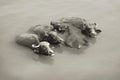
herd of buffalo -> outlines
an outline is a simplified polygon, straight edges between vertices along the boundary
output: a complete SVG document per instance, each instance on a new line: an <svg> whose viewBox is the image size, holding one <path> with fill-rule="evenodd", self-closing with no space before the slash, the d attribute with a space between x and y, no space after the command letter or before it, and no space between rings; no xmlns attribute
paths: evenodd
<svg viewBox="0 0 120 80"><path fill-rule="evenodd" d="M98 29L97 30L96 23L91 23L86 20L82 18L74 17L70 17L66 18L61 18L55 21L51 21L49 25L36 25L27 30L26 32L21 34L16 37L16 43L17 43L24 46L28 47L32 49L34 53L45 55L52 56L54 55L54 51L52 49L55 45L59 45L63 44L69 47L73 48L77 48L79 49L84 45L88 44L90 42L86 39L89 38L96 38L96 37L101 31L102 30ZM62 38L61 36L58 35L63 35L66 34L65 37L66 38Z"/></svg>

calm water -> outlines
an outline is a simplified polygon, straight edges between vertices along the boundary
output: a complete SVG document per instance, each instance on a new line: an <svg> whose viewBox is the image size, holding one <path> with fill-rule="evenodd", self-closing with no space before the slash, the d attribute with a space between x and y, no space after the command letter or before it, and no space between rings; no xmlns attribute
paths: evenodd
<svg viewBox="0 0 120 80"><path fill-rule="evenodd" d="M120 4L119 6L120 1L118 0L63 0L10 0L0 0L0 80L120 80L120 34L119 36L120 30ZM67 17L74 16L78 17L82 17L97 23L99 28L103 31L98 37L96 41L93 41L93 42L90 46L86 48L84 46L83 50L80 50L63 47L55 49L56 55L53 57L44 57L33 54L33 53L30 49L17 45L14 41L15 36L25 31L32 26L38 24L48 24L51 20L55 20L64 16Z"/></svg>

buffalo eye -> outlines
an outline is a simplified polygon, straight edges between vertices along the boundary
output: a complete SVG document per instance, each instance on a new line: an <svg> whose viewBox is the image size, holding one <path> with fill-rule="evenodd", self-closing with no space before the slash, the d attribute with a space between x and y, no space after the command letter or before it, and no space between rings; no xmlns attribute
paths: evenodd
<svg viewBox="0 0 120 80"><path fill-rule="evenodd" d="M103 32L99 29L94 30L98 33Z"/></svg>

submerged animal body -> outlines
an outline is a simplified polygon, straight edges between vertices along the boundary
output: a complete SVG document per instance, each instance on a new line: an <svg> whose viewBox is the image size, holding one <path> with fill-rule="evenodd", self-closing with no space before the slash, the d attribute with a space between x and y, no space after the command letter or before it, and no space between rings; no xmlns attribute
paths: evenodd
<svg viewBox="0 0 120 80"><path fill-rule="evenodd" d="M40 41L39 42L39 37L35 34L28 33L24 33L19 35L16 37L16 42L21 45L28 47L32 49L32 47L33 49L32 44L38 45Z"/></svg>
<svg viewBox="0 0 120 80"><path fill-rule="evenodd" d="M42 41L44 37L48 36L48 33L54 28L52 26L44 25L36 25L34 26L29 29L28 29L27 33L29 33L36 34L39 38L40 41Z"/></svg>
<svg viewBox="0 0 120 80"><path fill-rule="evenodd" d="M21 41L25 41L20 44L28 45L26 44L31 41L31 43L34 42L35 44L35 40L40 41L38 42L45 41L46 41L50 43L51 44L55 45L56 43L56 45L59 44L64 41L61 37L59 37L56 31L52 31L53 29L53 27L52 26L42 25L38 25L31 27L28 31L24 33L19 35L18 37L17 35L17 42L21 43L19 42ZM30 46L32 45L30 44L29 44ZM26 42L27 41L29 42Z"/></svg>
<svg viewBox="0 0 120 80"><path fill-rule="evenodd" d="M47 41L51 44L56 45L62 43L64 40L60 37L58 35L56 31L53 31L53 27L51 26L44 25L46 26L41 25L37 25L33 27L32 27L26 32L31 33L38 35L39 39L39 41Z"/></svg>
<svg viewBox="0 0 120 80"><path fill-rule="evenodd" d="M78 31L80 30L78 30L74 27L70 26L72 27L69 27L68 34L66 37L65 42L66 45L72 48L78 48L79 49L84 45L88 43L84 35L80 34L82 33Z"/></svg>
<svg viewBox="0 0 120 80"><path fill-rule="evenodd" d="M78 48L78 49L82 47L84 45L88 44L88 40L87 39L88 37L93 38L95 38L101 31L101 30L96 28L96 23L90 23L86 20L82 18L72 17L68 17L70 18L62 18L56 21L51 21L50 25L37 25L32 27L26 32L17 36L16 39L16 43L18 43L19 44L30 48L33 49L34 52L40 54L52 56L54 55L54 51L50 48L50 45L58 45L64 42L66 45L72 48ZM66 35L64 41L58 34L58 33L62 33L62 34L66 32L68 34Z"/></svg>
<svg viewBox="0 0 120 80"><path fill-rule="evenodd" d="M87 20L83 18L74 17L71 17L67 18L63 18L59 19L56 21L52 21L51 24L52 25L56 27L60 30L62 31L62 29L65 33L65 31L68 27L73 26L77 28L85 35L91 37L96 37L97 35L97 34L101 32L101 30L96 28L96 23L91 23L87 21Z"/></svg>

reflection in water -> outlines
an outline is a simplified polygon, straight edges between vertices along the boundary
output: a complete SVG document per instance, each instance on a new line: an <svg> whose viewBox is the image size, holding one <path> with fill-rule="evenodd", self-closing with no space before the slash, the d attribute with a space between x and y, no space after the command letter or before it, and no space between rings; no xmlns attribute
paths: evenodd
<svg viewBox="0 0 120 80"><path fill-rule="evenodd" d="M57 47L56 45L54 49L53 49L55 53L61 53L59 54L63 53L63 45L58 45Z"/></svg>
<svg viewBox="0 0 120 80"><path fill-rule="evenodd" d="M85 50L90 47L90 44L93 44L93 46L96 42L96 38L87 38L88 44L83 45L80 49L74 48L72 48L65 46L62 48L64 53L64 51L66 51L71 54L79 55L84 53Z"/></svg>
<svg viewBox="0 0 120 80"><path fill-rule="evenodd" d="M36 61L38 61L44 64L51 65L55 64L54 63L54 58L53 60L54 55L53 57L50 56L40 55L36 54L38 55L33 59ZM56 55L58 53L63 53L63 49L62 45L58 45L60 46L55 46L55 48L53 49Z"/></svg>
<svg viewBox="0 0 120 80"><path fill-rule="evenodd" d="M87 38L88 44L84 45L79 49L75 48L71 48L62 44L63 45L57 46L56 45L54 49L52 49L56 52L54 53L60 53L60 54L64 53L65 54L67 50L67 53L74 54L76 55L83 54L86 49L90 47L90 44L93 44L93 46L96 42L96 38Z"/></svg>
<svg viewBox="0 0 120 80"><path fill-rule="evenodd" d="M84 54L84 51L88 48L89 48L90 45L89 44L87 45L82 46L80 49L75 48L71 48L64 45L59 45L54 47L56 48L52 49L54 50L55 54L64 54L62 53L66 54L67 53L77 55ZM49 65L53 65L54 63L54 58L50 56L38 55L37 53L37 55L34 59L35 61L39 61L41 63ZM88 42L91 44L95 44L96 40L96 38L87 38ZM67 52L66 53L66 51L67 51Z"/></svg>
<svg viewBox="0 0 120 80"><path fill-rule="evenodd" d="M87 41L91 44L95 44L96 43L96 39L98 38L87 38Z"/></svg>
<svg viewBox="0 0 120 80"><path fill-rule="evenodd" d="M41 62L41 63L49 65L53 65L54 61L54 59L50 56L39 55L33 60L37 61Z"/></svg>

